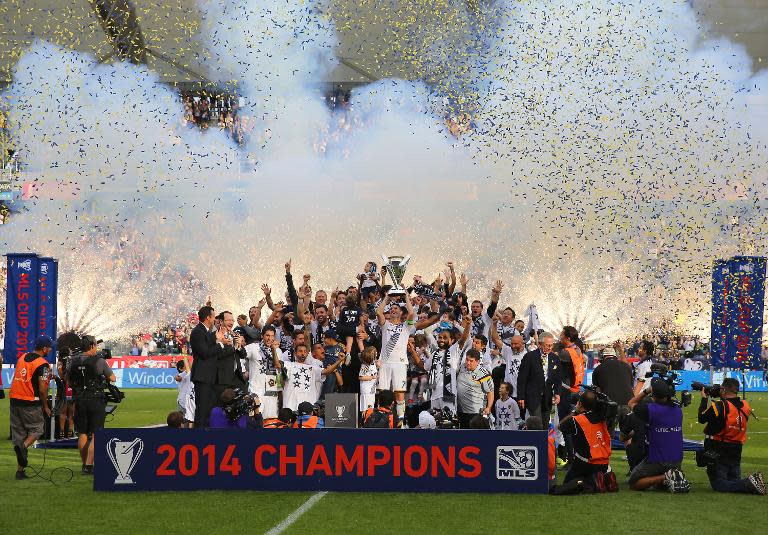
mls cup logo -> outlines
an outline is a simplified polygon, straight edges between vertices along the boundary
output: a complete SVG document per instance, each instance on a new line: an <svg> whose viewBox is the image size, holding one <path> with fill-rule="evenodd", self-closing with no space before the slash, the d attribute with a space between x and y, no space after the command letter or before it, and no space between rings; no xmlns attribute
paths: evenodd
<svg viewBox="0 0 768 535"><path fill-rule="evenodd" d="M383 267L389 275L392 281L392 286L388 293L391 295L406 295L406 290L402 283L407 265L411 258L410 255L403 256L393 256L389 257L382 254L383 263L384 261Z"/></svg>
<svg viewBox="0 0 768 535"><path fill-rule="evenodd" d="M133 484L134 482L130 476L130 472L132 471L143 451L143 441L138 438L130 442L124 441L120 441L116 438L112 438L107 444L107 453L114 466L117 473L114 484Z"/></svg>
<svg viewBox="0 0 768 535"><path fill-rule="evenodd" d="M27 271L31 271L31 260L26 260L18 263L18 267Z"/></svg>

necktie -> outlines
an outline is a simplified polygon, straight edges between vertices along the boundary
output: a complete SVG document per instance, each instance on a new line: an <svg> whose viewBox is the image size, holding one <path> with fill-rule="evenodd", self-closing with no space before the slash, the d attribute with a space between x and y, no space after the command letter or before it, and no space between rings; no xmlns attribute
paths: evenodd
<svg viewBox="0 0 768 535"><path fill-rule="evenodd" d="M544 372L545 380L547 376L547 355L543 354L542 354L541 358L543 371Z"/></svg>

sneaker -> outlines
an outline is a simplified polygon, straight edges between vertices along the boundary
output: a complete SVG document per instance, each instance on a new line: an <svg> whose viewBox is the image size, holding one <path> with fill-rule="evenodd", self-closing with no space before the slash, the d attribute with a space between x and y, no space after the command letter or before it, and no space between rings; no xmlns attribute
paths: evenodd
<svg viewBox="0 0 768 535"><path fill-rule="evenodd" d="M754 488L756 493L760 495L766 495L766 489L764 477L761 472L756 472L747 478L750 483Z"/></svg>
<svg viewBox="0 0 768 535"><path fill-rule="evenodd" d="M22 470L16 472L16 477L15 475L16 480L22 480L27 479L30 477L24 472L26 471Z"/></svg>
<svg viewBox="0 0 768 535"><path fill-rule="evenodd" d="M559 457L557 457L556 460L556 464L558 468L562 468L568 464L568 461Z"/></svg>
<svg viewBox="0 0 768 535"><path fill-rule="evenodd" d="M93 475L93 466L91 465L84 465L82 468L82 475Z"/></svg>
<svg viewBox="0 0 768 535"><path fill-rule="evenodd" d="M671 487L669 487L670 492L675 493L688 493L692 487L685 477L682 471L678 469L674 469L670 471L673 472L673 483Z"/></svg>
<svg viewBox="0 0 768 535"><path fill-rule="evenodd" d="M618 492L618 486L616 477L615 473L611 471L612 472L607 472L604 476L605 486L606 492Z"/></svg>
<svg viewBox="0 0 768 535"><path fill-rule="evenodd" d="M606 489L605 474L602 472L598 472L593 475L592 482L595 493L605 493Z"/></svg>
<svg viewBox="0 0 768 535"><path fill-rule="evenodd" d="M665 472L664 486L671 492L673 488L675 480L675 469L670 469Z"/></svg>

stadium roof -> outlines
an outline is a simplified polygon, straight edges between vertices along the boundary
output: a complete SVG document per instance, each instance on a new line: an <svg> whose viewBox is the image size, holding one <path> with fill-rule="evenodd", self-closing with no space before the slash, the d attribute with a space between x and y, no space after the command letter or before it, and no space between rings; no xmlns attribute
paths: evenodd
<svg viewBox="0 0 768 535"><path fill-rule="evenodd" d="M196 0L4 0L0 5L0 82L9 80L13 66L24 49L38 37L74 50L88 52L108 62L117 55L139 62L144 61L166 81L173 83L209 81L212 76L206 67L206 50L195 38L202 17ZM402 49L390 46L392 28L400 25L396 17L414 14L395 11L392 3L369 0L334 0L327 11L337 18L341 12L347 17L343 24L337 24L340 43L336 51L341 63L328 77L327 82L365 82L388 76L412 77L416 68L413 59L403 58ZM711 28L711 35L724 35L743 45L754 60L756 71L768 61L768 3L763 0L688 0ZM423 17L427 23L439 25L442 17L431 10L418 10L419 20ZM110 18L122 25L123 29L111 30L104 18ZM451 39L451 24L445 24L441 37ZM466 0L475 10L482 0Z"/></svg>

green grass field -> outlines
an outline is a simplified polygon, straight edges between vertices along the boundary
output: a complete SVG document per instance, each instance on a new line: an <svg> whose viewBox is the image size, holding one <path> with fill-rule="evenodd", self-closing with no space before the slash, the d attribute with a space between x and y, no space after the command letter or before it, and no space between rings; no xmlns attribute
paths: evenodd
<svg viewBox="0 0 768 535"><path fill-rule="evenodd" d="M284 532L297 534L332 533L437 533L444 534L555 533L696 533L765 533L768 516L768 498L749 495L724 495L711 492L704 470L695 467L692 454L686 454L685 473L694 486L689 495L673 495L661 492L635 493L622 484L619 494L564 497L489 494L329 493ZM72 481L65 483L61 469L54 475L59 485L37 478L19 482L14 479L15 456L5 431L0 437L0 534L32 532L71 533L263 533L281 521L304 502L313 493L217 492L118 493L93 493L91 477L80 475L80 460L75 450L49 450L42 474L50 477L51 469L68 466L75 472ZM135 427L163 422L167 413L175 406L176 390L130 390L108 427ZM742 464L743 474L756 470L768 471L768 393L750 394L748 398L758 415L766 415L762 422L751 421ZM695 422L695 405L686 409L686 437L701 439L701 426ZM0 401L0 430L8 430L8 400ZM30 468L40 467L43 460L43 450L30 450ZM626 465L618 451L612 463L618 474L624 474Z"/></svg>

